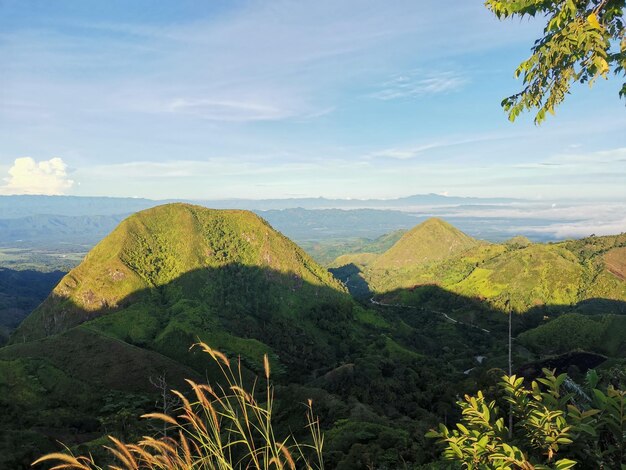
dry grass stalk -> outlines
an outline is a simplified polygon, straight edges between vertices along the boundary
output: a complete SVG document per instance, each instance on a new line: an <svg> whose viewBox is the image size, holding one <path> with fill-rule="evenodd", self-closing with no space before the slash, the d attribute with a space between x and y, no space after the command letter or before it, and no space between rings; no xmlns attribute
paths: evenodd
<svg viewBox="0 0 626 470"><path fill-rule="evenodd" d="M266 379L265 403L259 403L255 398L255 385L249 393L244 386L240 361L233 370L229 360L224 354L211 348L204 343L197 343L198 347L211 356L221 370L226 380L224 386L213 387L187 380L196 398L192 402L180 392L172 391L181 401L180 414L175 417L161 413L144 414L142 418L159 420L169 425L176 438L168 437L157 439L147 436L135 444L126 444L110 436L113 445L105 447L116 460L116 465L109 465L109 470L232 470L237 469L276 470L294 470L298 468L309 470L323 470L323 436L320 430L319 421L313 414L311 400L309 400L306 413L312 444L300 444L291 436L281 440L276 439L272 423L273 391L270 381L270 367L268 357L264 356L264 370ZM51 463L56 464L52 470L102 470L91 457L73 456L68 448L68 453L51 453L39 459L32 464Z"/></svg>

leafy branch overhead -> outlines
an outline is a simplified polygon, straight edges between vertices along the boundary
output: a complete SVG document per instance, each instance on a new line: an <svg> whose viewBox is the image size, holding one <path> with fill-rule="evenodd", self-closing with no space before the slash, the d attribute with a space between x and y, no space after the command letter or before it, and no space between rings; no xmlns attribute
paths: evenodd
<svg viewBox="0 0 626 470"><path fill-rule="evenodd" d="M626 75L626 30L624 16L626 0L486 0L485 5L500 19L514 17L541 16L547 19L543 37L535 41L530 58L521 63L515 72L515 78L523 76L524 88L519 92L504 99L501 104L513 122L522 111L537 109L535 121L539 125L545 118L547 113L554 114L555 107L562 103L574 82L593 84L600 77L607 78L611 71L618 75ZM620 97L626 97L626 81L619 92Z"/></svg>

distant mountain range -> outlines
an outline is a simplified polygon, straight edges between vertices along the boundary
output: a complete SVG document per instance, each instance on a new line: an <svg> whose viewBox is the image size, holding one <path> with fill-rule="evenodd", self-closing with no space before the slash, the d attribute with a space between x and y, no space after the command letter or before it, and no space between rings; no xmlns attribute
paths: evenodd
<svg viewBox="0 0 626 470"><path fill-rule="evenodd" d="M297 208L312 209L343 209L370 208L383 209L404 208L418 206L435 206L477 204L503 204L523 201L518 199L498 198L452 197L434 194L425 194L392 199L345 199L305 198L269 199L264 200L242 199L208 200L154 200L138 198L57 196L20 195L8 196L0 196L0 219L17 218L38 215L83 216L128 214L162 204L174 202L186 202L218 209L273 210Z"/></svg>
<svg viewBox="0 0 626 470"><path fill-rule="evenodd" d="M453 208L458 211L465 206L474 211L480 206L487 212L518 200L503 198L490 199L451 197L431 194L386 200L351 200L318 198L298 199L195 201L195 204L207 207L252 210L270 222L275 228L296 241L302 242L332 239L375 238L399 229L408 229L447 208ZM169 202L132 198L86 197L64 196L0 196L0 247L58 249L69 244L88 248L107 235L119 222L132 213ZM546 224L545 220L521 218L509 219L466 217L460 215L446 218L478 238L497 240L508 238L515 227ZM545 239L547 235L529 234L535 240Z"/></svg>

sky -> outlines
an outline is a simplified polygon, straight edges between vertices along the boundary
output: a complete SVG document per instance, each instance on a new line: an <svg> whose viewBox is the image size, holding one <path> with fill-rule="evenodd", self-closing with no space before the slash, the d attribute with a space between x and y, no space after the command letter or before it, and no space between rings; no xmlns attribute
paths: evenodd
<svg viewBox="0 0 626 470"><path fill-rule="evenodd" d="M535 127L531 113L510 124L499 102L522 87L512 74L543 30L542 20L498 21L479 0L423 1L317 0L103 1L81 0L0 0L0 194L58 194L193 199L322 197L339 198L390 198L427 193L487 197L516 197L537 200L572 199L626 201L626 110L618 95L621 79L600 80L593 88L579 85L546 123Z"/></svg>

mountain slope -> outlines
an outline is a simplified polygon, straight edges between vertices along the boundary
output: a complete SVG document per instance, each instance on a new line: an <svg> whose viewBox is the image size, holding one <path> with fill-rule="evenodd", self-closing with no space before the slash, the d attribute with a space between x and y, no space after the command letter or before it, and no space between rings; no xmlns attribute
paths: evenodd
<svg viewBox="0 0 626 470"><path fill-rule="evenodd" d="M489 301L494 305L504 308L508 306L523 311L534 306L549 305L572 305L579 301L584 269L573 254L564 248L559 246L534 244L526 247L505 251L493 258L482 261L466 278L450 286L456 293L472 296L476 296Z"/></svg>
<svg viewBox="0 0 626 470"><path fill-rule="evenodd" d="M626 315L587 315L576 313L568 313L541 325L536 328L523 332L518 338L523 345L542 354L561 354L576 350L599 352L613 357L618 356L624 357L626 353Z"/></svg>
<svg viewBox="0 0 626 470"><path fill-rule="evenodd" d="M392 468L401 464L396 450L388 448L390 439L412 435L421 440L432 414L430 408L433 401L452 398L447 385L433 385L431 370L444 373L448 384L459 371L427 354L423 331L433 338L450 335L444 320L437 318L396 319L357 305L336 280L295 245L254 214L243 211L217 211L180 203L151 209L127 218L89 253L82 264L65 276L48 299L27 319L12 337L12 344L0 350L0 406L8 404L12 396L21 398L0 425L0 453L11 458L8 468L25 468L43 447L39 442L47 439L50 445L71 435L73 444L89 446L108 433L129 441L131 431L140 436L149 432L127 419L155 409L156 390L149 378L162 375L174 386L181 375L192 377L199 375L216 385L220 379L203 354L190 353L189 345L200 340L230 356L234 365L239 358L245 378L253 379L251 372L263 373L263 355L267 353L280 400L277 416L284 429L292 432L291 416L303 411L297 407L313 396L325 427L335 429L328 441L333 452L329 459L329 467L359 468L349 463L365 441L375 462L388 462ZM424 459L420 451L413 449L400 457L415 462ZM28 442L37 442L29 458L19 453ZM365 440L351 431L366 426L372 431ZM461 348L470 341L460 339L455 343ZM350 371L346 376L331 373L337 370ZM22 407L36 410L31 413L19 413ZM33 430L26 434L17 432L23 429Z"/></svg>
<svg viewBox="0 0 626 470"><path fill-rule="evenodd" d="M388 302L419 302L422 297L421 290L430 285L437 285L453 293L485 301L493 307L506 311L512 309L521 312L544 307L577 308L596 313L620 312L618 303L626 300L626 234L613 236L595 237L550 244L531 243L523 237L516 237L502 244L487 244L471 239L443 221L431 219L408 232L386 252L375 258L366 253L338 257L332 265L334 273L348 273L350 277L348 286L352 288L358 276L372 291L387 298ZM342 266L352 266L360 272L356 274ZM368 291L359 285L360 291Z"/></svg>
<svg viewBox="0 0 626 470"><path fill-rule="evenodd" d="M183 204L170 204L142 211L126 219L88 254L82 263L63 278L46 301L22 324L14 336L22 341L54 334L101 315L121 309L136 302L138 296L146 297L146 291L157 288L170 302L176 297L195 296L193 279L205 277L202 282L209 284L208 272L235 266L267 269L282 275L280 281L287 290L303 283L341 293L342 287L329 273L315 263L297 246L274 230L258 216L246 211L221 211ZM186 285L177 286L184 292L176 292L168 285L186 275Z"/></svg>

